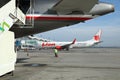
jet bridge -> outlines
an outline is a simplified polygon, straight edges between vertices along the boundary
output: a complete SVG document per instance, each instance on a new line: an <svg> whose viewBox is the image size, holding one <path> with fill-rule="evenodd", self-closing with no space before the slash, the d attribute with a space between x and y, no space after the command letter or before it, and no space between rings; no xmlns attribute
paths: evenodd
<svg viewBox="0 0 120 80"><path fill-rule="evenodd" d="M14 34L14 33L8 30L13 26L13 24L17 23L24 24L25 22L25 16L22 12L17 6L16 8L16 0L5 0L5 2L3 1L1 2L0 7L0 45L1 43L0 48L0 76L1 76L7 73L12 72L15 68L16 59L16 55L14 45L14 40L15 42L14 37L15 39Z"/></svg>

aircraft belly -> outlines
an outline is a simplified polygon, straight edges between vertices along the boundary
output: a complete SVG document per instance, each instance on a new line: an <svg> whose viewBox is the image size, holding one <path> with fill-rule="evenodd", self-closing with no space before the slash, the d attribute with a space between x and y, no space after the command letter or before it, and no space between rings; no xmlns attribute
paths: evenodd
<svg viewBox="0 0 120 80"><path fill-rule="evenodd" d="M53 21L47 20L39 20L38 22L38 20L34 22L34 27L32 28L21 28L17 26L14 25L10 30L11 31L15 32L15 37L17 38L29 35L34 34L35 34L47 31L62 27L67 26L81 22L79 21L58 21L54 20L56 21L52 20Z"/></svg>

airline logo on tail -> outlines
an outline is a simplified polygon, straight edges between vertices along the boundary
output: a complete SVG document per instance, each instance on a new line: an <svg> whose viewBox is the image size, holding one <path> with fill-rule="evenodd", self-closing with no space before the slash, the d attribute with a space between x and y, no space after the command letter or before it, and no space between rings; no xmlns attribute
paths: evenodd
<svg viewBox="0 0 120 80"><path fill-rule="evenodd" d="M101 36L102 32L102 30L99 30L93 38L95 41L100 41Z"/></svg>
<svg viewBox="0 0 120 80"><path fill-rule="evenodd" d="M99 35L95 35L94 38L94 40L99 41L100 39Z"/></svg>

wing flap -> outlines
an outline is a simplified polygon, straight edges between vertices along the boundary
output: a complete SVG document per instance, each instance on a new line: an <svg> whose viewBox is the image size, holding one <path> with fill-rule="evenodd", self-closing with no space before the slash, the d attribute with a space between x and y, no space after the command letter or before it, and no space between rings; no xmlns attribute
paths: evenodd
<svg viewBox="0 0 120 80"><path fill-rule="evenodd" d="M57 11L59 13L69 13L73 11L79 11L85 13L89 12L93 7L94 5L98 3L98 0L62 0L60 1L51 9Z"/></svg>

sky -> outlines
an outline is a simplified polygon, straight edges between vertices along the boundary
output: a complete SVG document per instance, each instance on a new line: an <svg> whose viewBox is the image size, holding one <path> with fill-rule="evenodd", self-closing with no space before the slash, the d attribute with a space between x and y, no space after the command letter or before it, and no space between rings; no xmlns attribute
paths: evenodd
<svg viewBox="0 0 120 80"><path fill-rule="evenodd" d="M102 29L102 33L101 40L104 42L99 45L101 46L105 46L105 47L107 46L114 47L112 46L116 47L120 47L120 0L101 0L99 1L106 2L113 4L115 7L115 12L99 17L96 18L85 22L86 23L80 23L67 27L65 27L49 31L38 34L36 36L56 41L72 41L75 37L77 40L78 41L83 41L87 40L92 39L92 38L96 32L100 29Z"/></svg>

